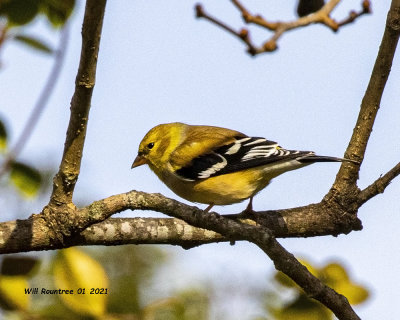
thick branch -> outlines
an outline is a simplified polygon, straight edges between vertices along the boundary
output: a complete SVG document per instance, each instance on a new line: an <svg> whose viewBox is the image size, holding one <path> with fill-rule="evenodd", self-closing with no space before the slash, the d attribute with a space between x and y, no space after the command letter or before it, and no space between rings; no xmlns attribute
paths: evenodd
<svg viewBox="0 0 400 320"><path fill-rule="evenodd" d="M75 91L71 103L71 113L69 125L67 131L63 155L59 170L54 179L53 190L49 205L63 204L67 204L72 202L73 191L79 174L85 137L92 94L95 82L96 67L106 0L87 0L82 31L82 45L80 62L75 85Z"/></svg>
<svg viewBox="0 0 400 320"><path fill-rule="evenodd" d="M82 232L71 237L63 243L59 242L53 243L52 239L49 235L45 222L41 219L40 215L33 215L29 219L6 222L0 224L0 254L23 252L49 250L61 249L73 246L79 246L100 245L111 246L127 244L167 244L178 245L184 248L190 248L204 244L225 241L229 240L214 232L192 226L179 219L165 218L112 218L89 227Z"/></svg>
<svg viewBox="0 0 400 320"><path fill-rule="evenodd" d="M28 219L0 223L0 253L35 251L65 248L72 245L93 245L100 244L104 245L157 243L158 244L176 244L186 248L212 242L229 241L218 234L191 226L181 220L166 218L139 218L109 219L113 214L126 210L153 210L164 213L171 209L163 207L165 203L172 203L175 208L179 207L181 211L189 211L195 208L157 194L151 194L135 191L112 196L105 199L94 202L90 205L81 209L71 209L67 217L70 220L64 223L74 229L69 230L69 236L62 241L54 241L54 235L42 214L35 214ZM305 207L273 211L255 212L250 215L231 214L226 217L232 220L241 221L251 225L258 225L268 227L273 233L275 237L310 237L324 235L336 235L362 229L361 223L354 214L350 214L337 208L315 203ZM57 213L59 217L65 216L61 209ZM244 240L243 237L236 240Z"/></svg>
<svg viewBox="0 0 400 320"><path fill-rule="evenodd" d="M359 115L349 144L344 156L362 162L366 148L380 104L384 89L391 70L392 63L400 34L400 0L393 0L388 14L384 33L369 83L361 104ZM329 197L338 192L345 197L349 194L354 193L358 176L359 166L347 163L342 165L337 175L336 180L328 196Z"/></svg>

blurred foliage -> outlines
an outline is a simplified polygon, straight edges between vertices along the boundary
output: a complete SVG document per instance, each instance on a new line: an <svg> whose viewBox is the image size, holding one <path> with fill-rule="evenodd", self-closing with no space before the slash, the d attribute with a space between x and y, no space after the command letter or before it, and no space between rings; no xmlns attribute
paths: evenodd
<svg viewBox="0 0 400 320"><path fill-rule="evenodd" d="M163 265L166 258L163 252L158 249L150 247L132 247L128 250L125 246L106 249L106 254L101 250L92 250L95 257L104 267L111 280L110 285L110 291L114 293L118 293L118 295L110 295L109 300L109 310L114 313L131 313L138 314L142 307L141 302L143 290L151 285L151 280L154 276L156 269ZM129 304L121 304L120 300L124 297L129 297Z"/></svg>
<svg viewBox="0 0 400 320"><path fill-rule="evenodd" d="M11 169L10 176L10 182L15 186L17 190L22 196L28 197L33 197L37 195L39 191L42 182L42 178L40 172L31 166L26 164L13 161L10 165Z"/></svg>
<svg viewBox="0 0 400 320"><path fill-rule="evenodd" d="M25 311L29 309L30 303L30 296L25 294L24 289L30 287L26 276L20 276L16 275L14 276L0 275L0 303L1 307L5 310L16 310Z"/></svg>
<svg viewBox="0 0 400 320"><path fill-rule="evenodd" d="M55 51L40 38L34 35L28 35L25 30L29 28L36 19L40 17L45 18L51 28L60 28L64 26L71 14L75 6L75 0L0 0L0 49L7 41L14 41L17 43L21 43L42 53L50 54ZM42 174L30 164L12 161L13 158L12 151L8 150L9 138L8 131L4 121L0 118L0 171L2 176L6 175L7 179L6 186L13 185L16 189L18 193L24 197L31 198L37 196L43 184ZM4 184L0 185L4 189Z"/></svg>
<svg viewBox="0 0 400 320"><path fill-rule="evenodd" d="M37 259L26 256L18 256L10 255L4 257L2 261L0 275L15 276L20 275L25 276L32 272L33 272L34 268L39 264Z"/></svg>
<svg viewBox="0 0 400 320"><path fill-rule="evenodd" d="M7 158L7 153L10 152L7 147L8 145L8 129L0 117L0 169L4 169L2 166L6 167L4 172L6 172L5 177L6 184L0 185L1 188L6 188L10 185L13 186L20 196L27 198L31 198L37 196L47 180L49 179L43 179L46 173L42 173L31 165L26 163L11 161Z"/></svg>
<svg viewBox="0 0 400 320"><path fill-rule="evenodd" d="M276 272L273 277L277 287L277 292L269 290L266 294L266 308L273 317L278 320L324 320L333 319L333 315L331 311L318 302L309 298L294 282L294 281L284 274L280 272ZM369 296L369 291L361 285L353 282L344 266L337 262L331 262L320 268L314 266L302 259L302 262L312 274L319 278L321 281L346 297L352 305L357 305L366 301ZM287 295L286 291L290 291L291 298L283 304L285 294Z"/></svg>
<svg viewBox="0 0 400 320"><path fill-rule="evenodd" d="M7 146L7 140L8 136L5 124L4 123L0 117L0 153L2 153L6 150Z"/></svg>
<svg viewBox="0 0 400 320"><path fill-rule="evenodd" d="M72 13L75 6L75 0L0 0L0 48L6 41L11 40L25 45L40 52L49 54L55 51L42 39L34 35L28 35L25 31L37 18L41 17L45 19L50 27L57 29L63 27Z"/></svg>
<svg viewBox="0 0 400 320"><path fill-rule="evenodd" d="M108 278L102 266L95 260L77 248L69 248L58 252L53 262L53 271L56 288L64 288L69 290L73 290L74 294L64 294L60 295L62 302L69 308L78 314L86 316L98 317L104 315L106 307L106 301L107 295L104 291L109 287L108 282ZM91 288L99 289L97 294L91 294ZM84 289L88 291L84 294L79 294L79 290ZM101 293L99 287L103 291Z"/></svg>
<svg viewBox="0 0 400 320"><path fill-rule="evenodd" d="M39 263L37 259L26 256L14 255L16 256L7 256L3 258L1 266L0 279L0 305L2 309L12 311L17 310L27 311L30 307L30 296L25 294L25 288L29 288L28 277L34 273L35 268Z"/></svg>
<svg viewBox="0 0 400 320"><path fill-rule="evenodd" d="M205 293L195 289L188 289L181 292L175 297L157 300L144 308L142 312L142 320L190 320L194 319L199 320L205 320L209 319L209 299Z"/></svg>
<svg viewBox="0 0 400 320"><path fill-rule="evenodd" d="M79 248L68 248L52 254L46 263L44 258L39 269L39 260L22 255L12 255L3 260L1 268L5 273L0 275L0 305L4 312L5 319L86 319L183 320L195 319L202 320L209 319L209 298L207 293L196 289L186 289L165 298L153 298L157 295L152 288L155 273L165 262L165 253L156 247L123 246L111 248L91 248L83 250ZM73 294L43 292L42 290L73 290ZM13 269L21 271L17 272L9 272Z"/></svg>
<svg viewBox="0 0 400 320"><path fill-rule="evenodd" d="M51 254L41 260L24 255L10 255L2 259L0 282L0 307L4 310L5 319L61 319L152 320L210 320L210 308L212 301L212 288L202 289L186 287L165 297L159 295L157 288L162 280L157 277L157 273L167 261L165 252L154 246L132 246L92 248L69 248ZM310 299L284 274L277 272L273 276L272 286L260 292L251 299L265 301L265 315L253 319L262 320L269 319L282 320L326 320L333 319L333 314L326 308L314 300ZM302 261L317 276L343 294L345 289L349 300L353 305L365 302L368 298L368 291L362 286L353 282L343 265L336 262L329 263L321 267L317 267ZM41 292L44 290L73 290L73 294L53 294ZM232 293L228 290L223 293L228 302Z"/></svg>
<svg viewBox="0 0 400 320"><path fill-rule="evenodd" d="M53 27L59 27L63 26L73 11L75 4L75 0L2 0L0 3L0 16L1 16L7 19L7 27L10 28L23 26L33 21L37 16L42 15L48 20Z"/></svg>
<svg viewBox="0 0 400 320"><path fill-rule="evenodd" d="M53 53L53 49L51 48L41 40L33 36L29 36L21 34L14 36L14 40L23 44L27 45L27 46L35 49L44 53L48 53L49 54Z"/></svg>
<svg viewBox="0 0 400 320"><path fill-rule="evenodd" d="M0 0L0 47L9 40L21 43L40 52L49 54L55 51L41 39L36 36L27 34L25 30L29 28L34 20L39 17L43 17L48 21L51 28L59 28L64 26L71 14L75 6L75 0ZM9 171L7 183L14 186L20 195L30 198L37 196L43 183L41 173L31 165L26 163L11 161L12 157L7 156L7 152L12 153L8 148L8 131L4 121L0 118L0 155L6 155L0 158L0 171L4 176L4 172Z"/></svg>

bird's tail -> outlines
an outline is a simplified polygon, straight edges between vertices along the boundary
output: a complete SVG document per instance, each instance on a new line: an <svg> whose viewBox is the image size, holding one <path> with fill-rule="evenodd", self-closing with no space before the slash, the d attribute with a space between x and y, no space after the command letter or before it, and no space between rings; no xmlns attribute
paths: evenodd
<svg viewBox="0 0 400 320"><path fill-rule="evenodd" d="M296 160L302 163L324 162L351 162L356 164L360 164L360 162L354 160L343 158L334 157L328 156L321 156L313 154L309 154L298 158Z"/></svg>

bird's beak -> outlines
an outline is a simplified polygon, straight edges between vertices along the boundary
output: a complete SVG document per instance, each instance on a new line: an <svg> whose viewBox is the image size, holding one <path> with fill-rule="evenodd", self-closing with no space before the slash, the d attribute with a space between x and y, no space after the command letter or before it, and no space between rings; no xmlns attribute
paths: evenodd
<svg viewBox="0 0 400 320"><path fill-rule="evenodd" d="M131 167L132 170L134 168L140 166L147 163L147 162L146 158L142 155L138 155L135 159Z"/></svg>

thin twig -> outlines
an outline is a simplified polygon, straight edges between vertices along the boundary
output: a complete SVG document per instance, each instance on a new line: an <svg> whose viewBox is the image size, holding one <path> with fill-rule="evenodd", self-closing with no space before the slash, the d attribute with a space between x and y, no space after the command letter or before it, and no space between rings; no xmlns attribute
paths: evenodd
<svg viewBox="0 0 400 320"><path fill-rule="evenodd" d="M241 13L242 15L243 20L247 23L252 23L260 26L272 31L275 31L278 27L280 23L274 22L270 22L266 20L260 15L253 15L237 0L232 0L232 2L237 8Z"/></svg>
<svg viewBox="0 0 400 320"><path fill-rule="evenodd" d="M358 202L360 206L376 195L384 192L385 188L390 184L393 179L397 177L400 173L400 162L396 165L384 175L379 178L376 180L371 184L360 192L358 196Z"/></svg>
<svg viewBox="0 0 400 320"><path fill-rule="evenodd" d="M369 1L365 0L363 2L363 11L359 13L351 13L350 17L339 23L330 17L330 14L339 3L342 0L330 0L319 10L312 14L301 17L295 21L283 22L270 22L258 14L254 15L238 0L231 0L233 5L239 10L245 23L250 24L254 24L273 32L272 36L260 46L256 46L250 39L250 32L244 28L239 31L236 31L225 23L205 12L203 8L200 4L196 4L196 16L200 18L204 18L214 24L238 38L245 43L248 49L246 50L253 56L265 52L270 52L275 51L278 47L277 42L282 35L287 31L317 23L325 25L335 32L342 26L348 24L356 19L363 14L370 13L370 8Z"/></svg>
<svg viewBox="0 0 400 320"><path fill-rule="evenodd" d="M358 12L354 11L352 11L349 13L349 17L340 22L338 22L338 27L341 27L347 24L352 23L358 18L363 15L372 13L371 5L369 0L364 0L362 3L362 10Z"/></svg>
<svg viewBox="0 0 400 320"><path fill-rule="evenodd" d="M35 104L22 132L14 146L7 154L0 168L0 177L7 172L11 164L18 156L31 136L46 106L59 78L63 64L68 44L69 34L69 28L68 23L61 29L59 45L58 48L55 52L54 63L46 82Z"/></svg>
<svg viewBox="0 0 400 320"><path fill-rule="evenodd" d="M213 23L228 32L242 40L248 47L248 52L252 55L254 55L258 53L256 48L252 43L249 36L248 32L246 29L242 29L242 30L238 32L226 24L213 17L205 12L203 8L200 4L197 4L195 8L196 12L196 17L199 18L203 18Z"/></svg>

